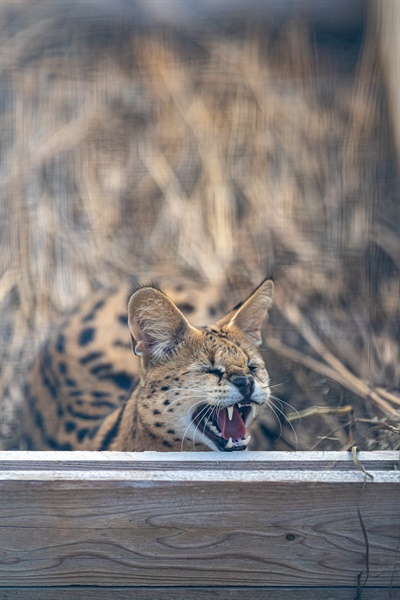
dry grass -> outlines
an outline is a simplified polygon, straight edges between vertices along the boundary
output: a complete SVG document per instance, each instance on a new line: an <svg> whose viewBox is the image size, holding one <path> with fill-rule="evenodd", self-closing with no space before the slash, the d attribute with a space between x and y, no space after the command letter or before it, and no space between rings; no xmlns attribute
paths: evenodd
<svg viewBox="0 0 400 600"><path fill-rule="evenodd" d="M3 3L1 13L0 94L1 286L2 435L7 446L14 445L19 386L29 359L45 335L50 323L96 287L160 268L185 270L195 277L233 287L238 296L266 274L274 272L278 290L267 353L274 382L286 381L276 389L277 396L301 410L311 405L338 408L351 404L356 418L380 418L400 404L400 249L399 238L400 210L392 177L391 149L381 81L372 39L363 49L359 60L351 68L323 46L313 51L308 30L301 24L289 24L276 33L250 25L235 33L183 33L169 30L128 31L110 26L74 26L52 19L36 18L35 8L41 3ZM322 411L306 418L297 430L299 448L314 447L317 435L326 436L339 429L322 447L345 447L350 435L335 412ZM290 428L285 425L280 443L287 448L296 443ZM266 422L267 437L278 429Z"/></svg>

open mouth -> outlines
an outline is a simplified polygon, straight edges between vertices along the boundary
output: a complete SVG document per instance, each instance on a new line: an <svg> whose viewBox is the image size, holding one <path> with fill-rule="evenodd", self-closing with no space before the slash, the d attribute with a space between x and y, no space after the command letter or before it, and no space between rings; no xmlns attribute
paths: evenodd
<svg viewBox="0 0 400 600"><path fill-rule="evenodd" d="M209 404L203 404L198 407L194 413L192 419L200 431L216 445L220 451L235 451L246 450L251 436L247 434L247 428L257 415L257 404L249 401L247 402L241 402L221 409Z"/></svg>

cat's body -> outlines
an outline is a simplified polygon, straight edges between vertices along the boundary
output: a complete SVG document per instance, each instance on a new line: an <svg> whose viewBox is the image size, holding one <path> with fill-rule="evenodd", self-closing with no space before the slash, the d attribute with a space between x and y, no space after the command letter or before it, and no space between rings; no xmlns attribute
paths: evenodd
<svg viewBox="0 0 400 600"><path fill-rule="evenodd" d="M191 313L191 322L200 323L215 310L211 291L197 292L201 302L179 302L179 289L168 290L168 296L154 286L138 288L131 297L126 316L126 290L98 294L83 305L51 335L34 364L26 387L27 409L23 422L27 447L33 449L142 451L221 450L244 450L249 444L248 427L262 405L269 402L269 378L257 346L261 342L260 329L272 301L273 285L270 280L262 283L246 301L211 326L196 328L186 318L182 312Z"/></svg>

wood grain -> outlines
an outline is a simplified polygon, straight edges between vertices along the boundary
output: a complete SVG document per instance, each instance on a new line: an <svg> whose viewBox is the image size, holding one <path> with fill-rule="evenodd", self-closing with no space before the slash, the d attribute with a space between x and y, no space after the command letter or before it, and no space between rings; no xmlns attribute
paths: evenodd
<svg viewBox="0 0 400 600"><path fill-rule="evenodd" d="M56 600L108 600L245 600L291 600L294 596L296 600L353 600L358 592L353 588L295 588L273 588L269 587L255 588L229 588L225 587L183 588L101 588L75 587L73 588L42 588L38 589L10 588L0 588L0 600ZM400 596L400 590L393 588L363 588L361 592L361 600L397 600Z"/></svg>
<svg viewBox="0 0 400 600"><path fill-rule="evenodd" d="M366 574L366 546L358 509L368 538L369 568L368 586L400 586L400 474L397 470L399 456L396 452L360 453L359 459L373 478L365 476L346 453L265 453L223 456L216 453L177 455L149 453L128 454L66 453L8 453L0 453L0 580L2 586L65 586L72 585L154 587L199 586L242 587L247 590L256 586L312 586L356 586L358 573Z"/></svg>

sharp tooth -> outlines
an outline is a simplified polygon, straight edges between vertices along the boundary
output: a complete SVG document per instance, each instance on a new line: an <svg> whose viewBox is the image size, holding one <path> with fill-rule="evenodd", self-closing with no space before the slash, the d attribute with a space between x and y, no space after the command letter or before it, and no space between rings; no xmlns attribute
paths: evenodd
<svg viewBox="0 0 400 600"><path fill-rule="evenodd" d="M249 444L251 437L251 435L248 436L248 437L243 440L243 445L246 446Z"/></svg>
<svg viewBox="0 0 400 600"><path fill-rule="evenodd" d="M251 406L252 410L252 415L253 419L255 419L257 415L258 408L256 404L253 402Z"/></svg>
<svg viewBox="0 0 400 600"><path fill-rule="evenodd" d="M231 437L230 437L226 445L226 448L232 448L233 446L233 442Z"/></svg>
<svg viewBox="0 0 400 600"><path fill-rule="evenodd" d="M242 403L239 402L237 406L240 408L242 407Z"/></svg>
<svg viewBox="0 0 400 600"><path fill-rule="evenodd" d="M232 406L228 406L227 409L228 417L230 421L232 420L233 416L234 407Z"/></svg>

